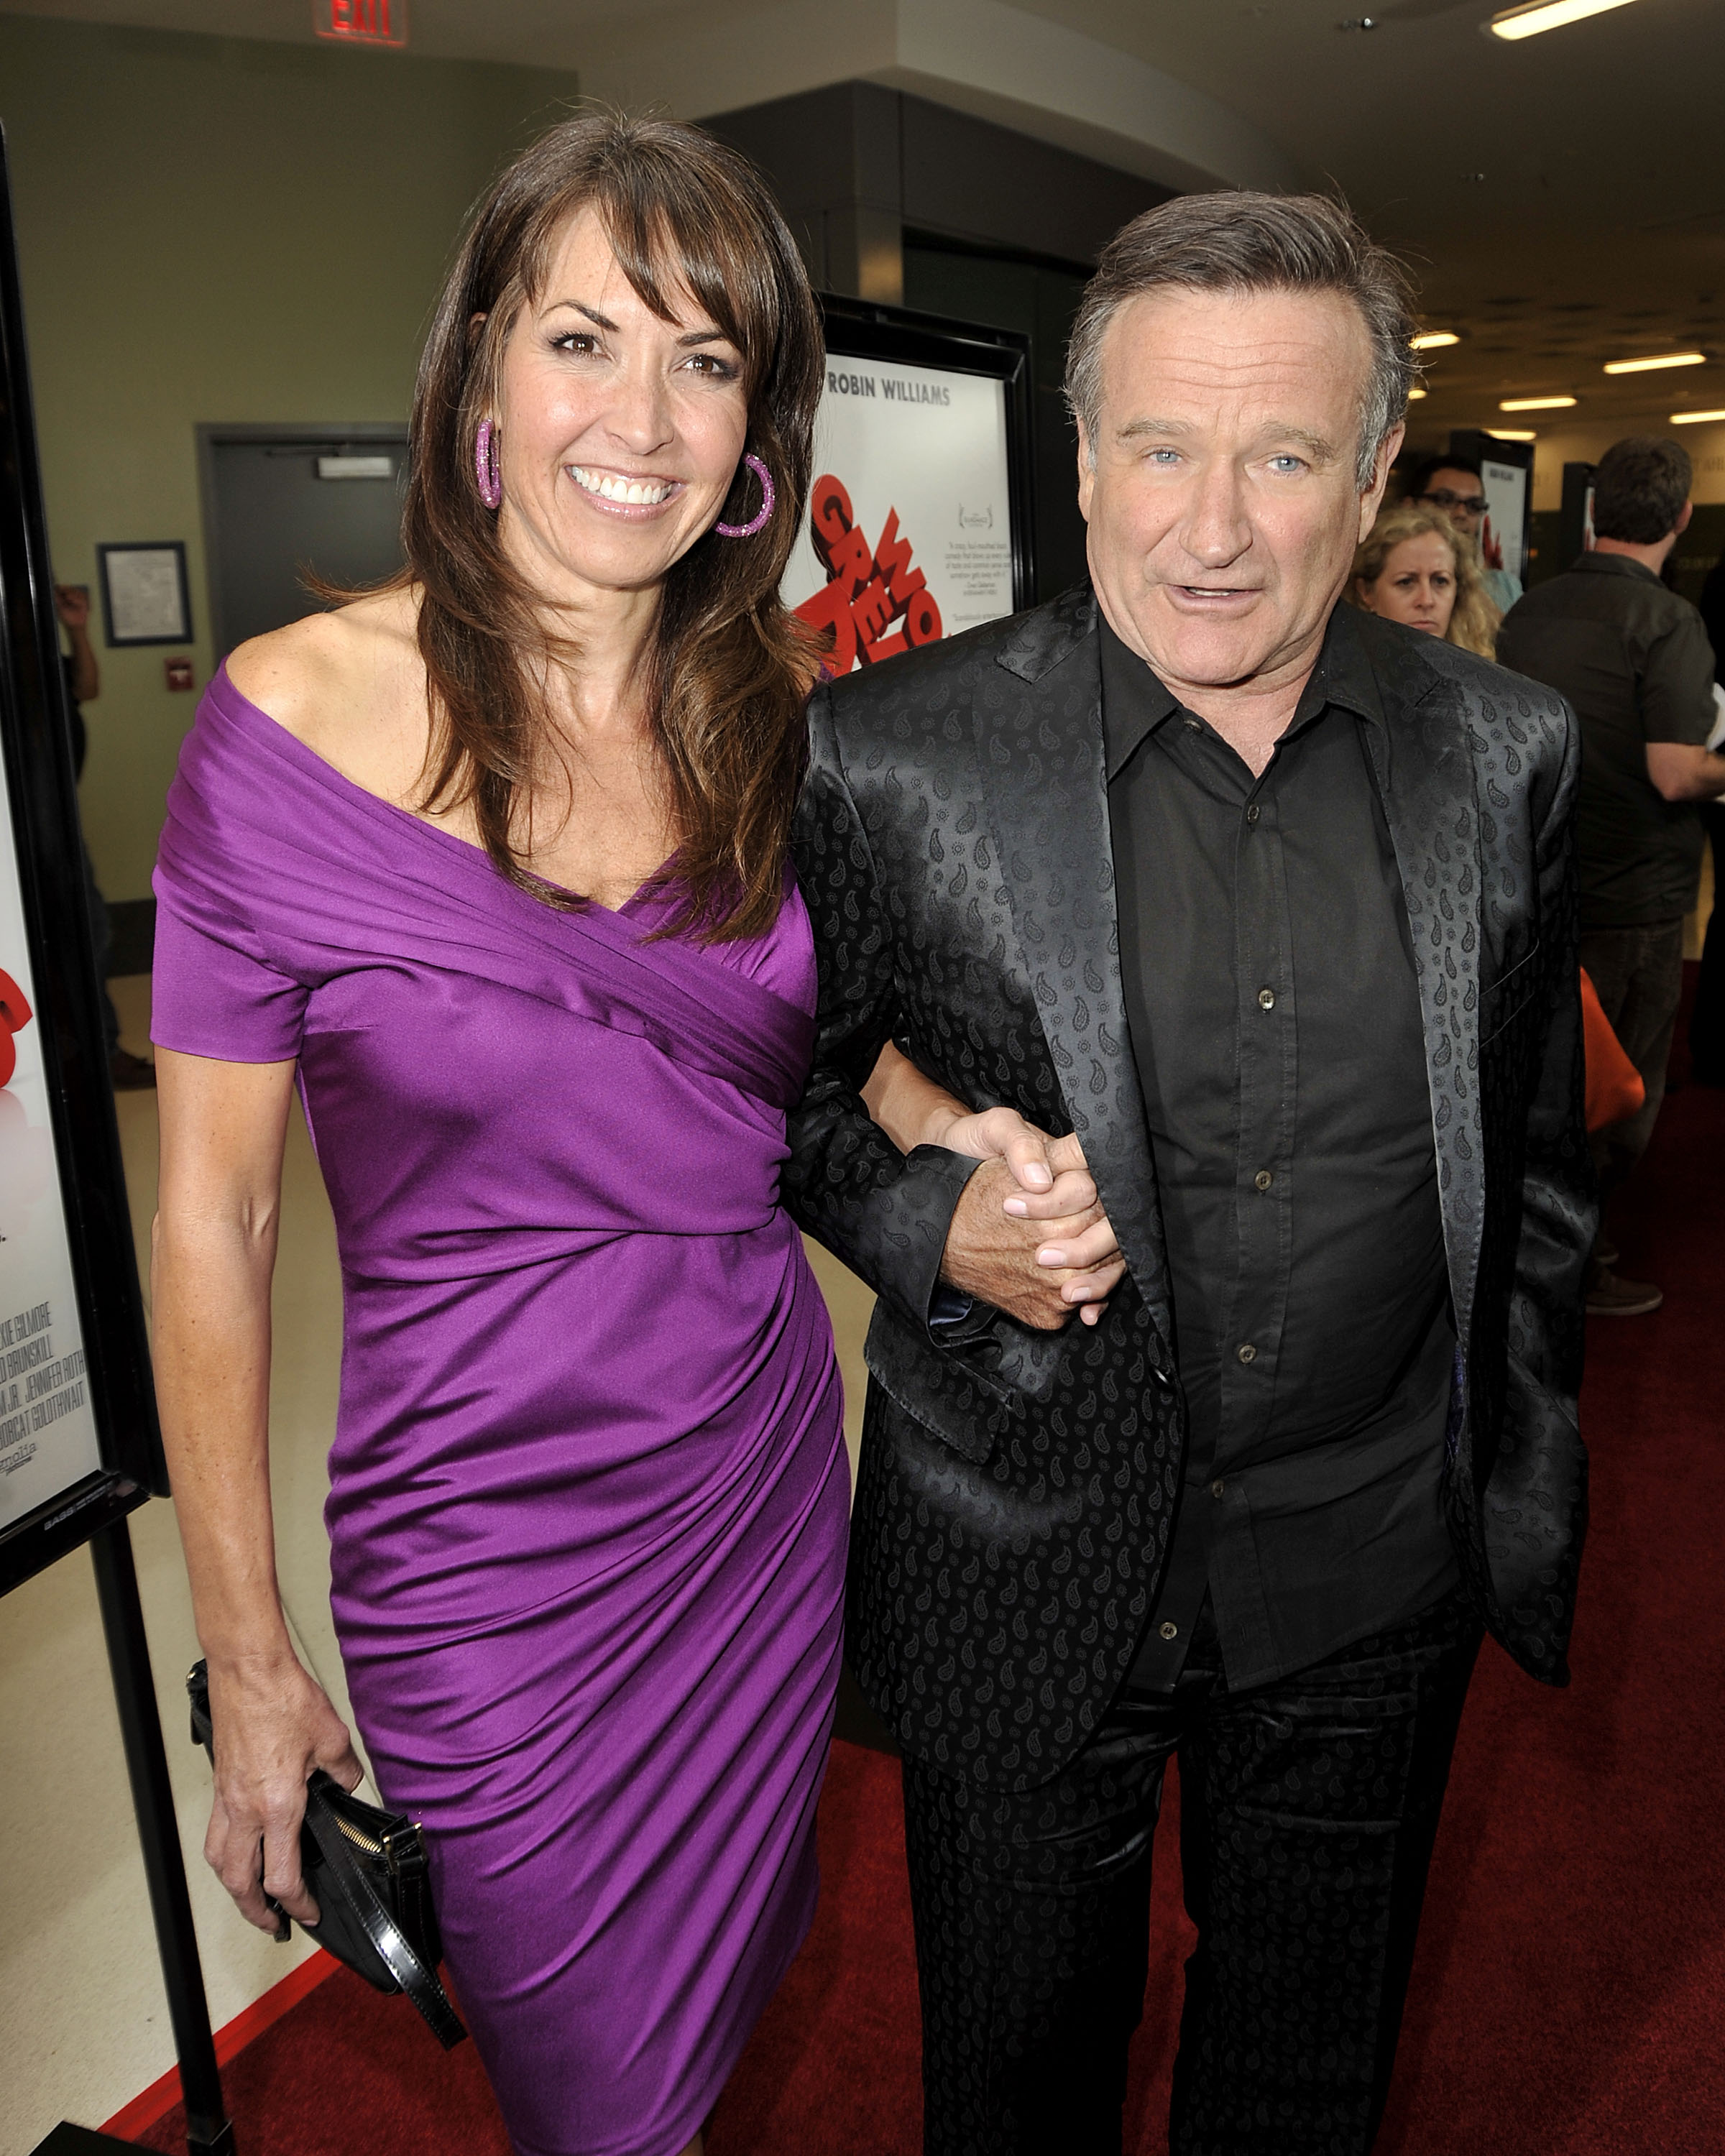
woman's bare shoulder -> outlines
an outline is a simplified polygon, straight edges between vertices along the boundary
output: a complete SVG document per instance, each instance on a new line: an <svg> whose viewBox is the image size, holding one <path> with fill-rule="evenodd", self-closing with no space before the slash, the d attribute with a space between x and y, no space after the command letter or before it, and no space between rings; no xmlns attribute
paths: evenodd
<svg viewBox="0 0 1725 2156"><path fill-rule="evenodd" d="M424 706L424 676L416 641L417 600L410 591L393 590L362 598L332 612L316 614L242 644L227 659L228 676L242 696L309 747L341 767L365 755L365 737L379 732L395 737L408 708Z"/></svg>

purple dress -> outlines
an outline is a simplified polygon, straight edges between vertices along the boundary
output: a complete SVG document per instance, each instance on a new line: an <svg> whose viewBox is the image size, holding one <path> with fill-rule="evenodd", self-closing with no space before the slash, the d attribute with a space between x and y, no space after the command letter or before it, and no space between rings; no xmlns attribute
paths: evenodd
<svg viewBox="0 0 1725 2156"><path fill-rule="evenodd" d="M425 1822L449 1966L522 2156L675 2156L698 2129L810 1922L816 1888L813 1829L836 1685L848 1496L839 1382L824 1306L777 1194L787 1108L801 1090L812 1051L814 967L809 921L794 887L768 935L711 947L644 938L663 901L559 913L511 886L481 851L357 788L239 694L221 674L183 748L160 847L152 1038L167 1049L243 1063L298 1059L300 1092L337 1225L346 1303L340 1410L330 1462L333 1609L357 1717L387 1801Z"/></svg>

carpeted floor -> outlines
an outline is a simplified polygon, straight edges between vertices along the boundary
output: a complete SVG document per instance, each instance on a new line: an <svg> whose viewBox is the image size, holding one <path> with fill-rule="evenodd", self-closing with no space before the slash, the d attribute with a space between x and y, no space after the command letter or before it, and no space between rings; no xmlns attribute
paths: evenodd
<svg viewBox="0 0 1725 2156"><path fill-rule="evenodd" d="M1583 1410L1594 1460L1593 1518L1569 1691L1556 1695L1531 1684L1488 1645L1466 1713L1431 1887L1397 2081L1378 2156L1712 2156L1725 2145L1725 1830L1719 1791L1725 1787L1725 1093L1686 1087L1671 1098L1646 1166L1617 1217L1625 1273L1665 1283L1666 1306L1654 1318L1594 1322ZM894 1761L850 1744L837 1744L821 1815L824 1896L815 1931L734 2076L710 2138L716 2156L916 2156L920 2115L915 1979ZM470 2045L444 2059L403 2001L381 1999L342 1971L255 2041L225 2075L242 2156L508 2156L507 2145ZM1160 1838L1153 1977L1134 2057L1126 2148L1134 2156L1162 2151L1185 1930L1171 1818ZM159 2151L184 2148L177 2113L146 2137Z"/></svg>

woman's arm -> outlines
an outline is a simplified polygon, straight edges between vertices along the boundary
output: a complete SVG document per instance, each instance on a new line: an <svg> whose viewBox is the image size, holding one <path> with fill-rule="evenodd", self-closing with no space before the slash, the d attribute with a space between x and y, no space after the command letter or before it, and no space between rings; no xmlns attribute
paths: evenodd
<svg viewBox="0 0 1725 2156"><path fill-rule="evenodd" d="M152 1341L158 1403L199 1640L208 1660L216 1744L215 1795L204 1855L250 1922L274 1933L265 1891L304 1923L318 1920L300 1870L299 1832L309 1774L321 1766L349 1788L362 1778L347 1730L325 1694L300 1664L290 1641L277 1586L268 1460L270 1291L277 1238L282 1161L294 1063L229 1063L159 1049L157 1064L162 1149L158 1209L152 1232Z"/></svg>
<svg viewBox="0 0 1725 2156"><path fill-rule="evenodd" d="M1007 1106L974 1113L887 1043L860 1094L872 1119L904 1153L920 1145L932 1145L985 1160L1001 1159L1009 1171L1001 1209L1012 1217L1048 1222L1047 1240L1037 1253L1037 1264L1067 1276L1061 1286L1062 1301L1079 1309L1086 1324L1096 1324L1126 1268L1076 1136L1052 1139Z"/></svg>

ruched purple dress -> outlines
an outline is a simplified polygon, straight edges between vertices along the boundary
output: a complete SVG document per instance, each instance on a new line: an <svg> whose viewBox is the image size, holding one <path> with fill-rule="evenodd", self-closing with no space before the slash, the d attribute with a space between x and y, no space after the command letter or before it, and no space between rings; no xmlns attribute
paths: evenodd
<svg viewBox="0 0 1725 2156"><path fill-rule="evenodd" d="M223 673L205 696L170 794L159 861L152 1037L169 1050L245 1063L292 1059L337 1226L346 1298L341 1402L329 1469L334 1613L357 1717L386 1800L425 1822L449 1966L522 2156L675 2156L698 2129L810 1922L816 1887L813 1829L836 1685L848 1496L839 1382L824 1306L777 1194L785 1122L811 1055L815 973L809 921L794 887L768 936L714 947L646 939L663 900L560 913L511 887L480 850L357 788L238 693Z"/></svg>

